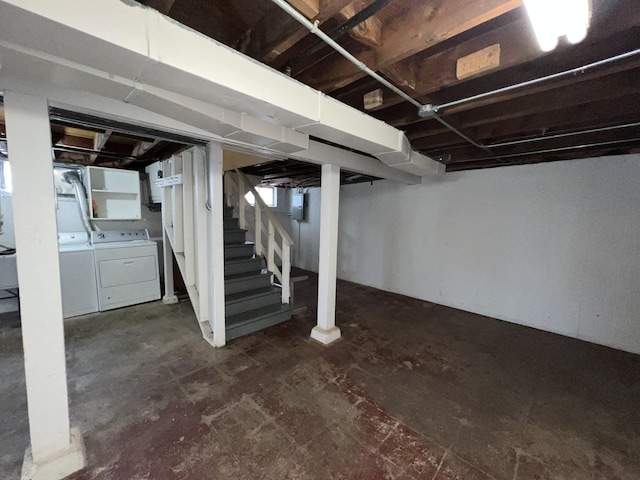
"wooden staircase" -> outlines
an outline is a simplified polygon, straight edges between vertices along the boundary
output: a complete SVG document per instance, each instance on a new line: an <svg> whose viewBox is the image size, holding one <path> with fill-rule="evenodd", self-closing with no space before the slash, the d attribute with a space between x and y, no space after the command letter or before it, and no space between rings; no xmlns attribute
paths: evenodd
<svg viewBox="0 0 640 480"><path fill-rule="evenodd" d="M238 219L233 217L233 207L224 206L224 247L225 269L225 305L226 339L229 340L261 330L285 321L291 317L293 309L291 305L282 304L282 293L280 287L272 285L273 273L264 268L266 264L264 257L255 255L254 243L246 241L246 231L239 228Z"/></svg>

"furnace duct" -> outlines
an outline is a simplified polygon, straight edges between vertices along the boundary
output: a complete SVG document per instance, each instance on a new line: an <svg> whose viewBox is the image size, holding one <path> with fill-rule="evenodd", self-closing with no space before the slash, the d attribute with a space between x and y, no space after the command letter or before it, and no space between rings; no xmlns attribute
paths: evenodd
<svg viewBox="0 0 640 480"><path fill-rule="evenodd" d="M93 229L90 221L86 190L77 171L65 171L63 175L64 180L73 186L75 193L76 201L78 206L84 229L90 234Z"/></svg>

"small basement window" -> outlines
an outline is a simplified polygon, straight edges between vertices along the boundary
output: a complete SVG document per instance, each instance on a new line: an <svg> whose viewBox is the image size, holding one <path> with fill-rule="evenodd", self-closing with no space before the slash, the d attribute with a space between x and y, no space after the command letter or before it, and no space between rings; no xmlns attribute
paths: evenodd
<svg viewBox="0 0 640 480"><path fill-rule="evenodd" d="M277 196L274 187L270 187L256 186L255 189L261 198L268 207L277 207ZM252 192L247 192L245 198L251 206L255 206L255 201L254 196Z"/></svg>

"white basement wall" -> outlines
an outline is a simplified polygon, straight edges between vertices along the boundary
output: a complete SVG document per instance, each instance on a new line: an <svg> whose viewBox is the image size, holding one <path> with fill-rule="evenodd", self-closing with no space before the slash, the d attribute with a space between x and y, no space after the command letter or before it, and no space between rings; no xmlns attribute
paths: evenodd
<svg viewBox="0 0 640 480"><path fill-rule="evenodd" d="M338 272L339 278L508 321L633 352L640 352L640 155L627 155L445 174L444 178L413 186L384 181L349 186L341 188ZM300 231L300 251L295 260L298 267L318 271L318 249L320 189L310 189L308 199L309 222L293 223L294 242Z"/></svg>

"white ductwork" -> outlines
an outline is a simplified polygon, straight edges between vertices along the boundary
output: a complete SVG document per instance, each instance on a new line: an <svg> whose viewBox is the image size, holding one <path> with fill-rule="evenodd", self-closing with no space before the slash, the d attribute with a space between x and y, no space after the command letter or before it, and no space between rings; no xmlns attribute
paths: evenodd
<svg viewBox="0 0 640 480"><path fill-rule="evenodd" d="M161 15L156 11L130 1L106 0L88 2L80 0L59 0L55 2L43 2L39 0L1 0L0 8L0 82L3 75L40 75L56 85L76 88L130 103L198 127L224 137L284 153L292 153L307 149L310 135L376 156L384 163L416 175L427 175L443 171L443 165L411 150L404 134L391 126L327 96Z"/></svg>

